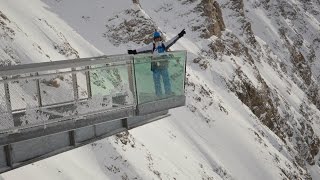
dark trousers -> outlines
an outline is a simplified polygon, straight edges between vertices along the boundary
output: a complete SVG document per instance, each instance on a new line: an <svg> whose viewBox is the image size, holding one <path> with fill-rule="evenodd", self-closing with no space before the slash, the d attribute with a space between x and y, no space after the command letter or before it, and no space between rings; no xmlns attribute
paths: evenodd
<svg viewBox="0 0 320 180"><path fill-rule="evenodd" d="M164 86L165 92L166 95L170 95L172 93L171 89L170 76L169 78L168 68L155 68L153 71L153 77L155 89L155 92L158 97L162 96L161 78L162 78Z"/></svg>

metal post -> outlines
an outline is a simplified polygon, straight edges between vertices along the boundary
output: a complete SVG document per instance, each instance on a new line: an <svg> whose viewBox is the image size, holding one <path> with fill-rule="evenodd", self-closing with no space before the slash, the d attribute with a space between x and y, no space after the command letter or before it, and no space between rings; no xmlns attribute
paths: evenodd
<svg viewBox="0 0 320 180"><path fill-rule="evenodd" d="M71 146L75 146L76 144L75 135L75 131L73 130L71 131L69 131L69 136L70 144Z"/></svg>
<svg viewBox="0 0 320 180"><path fill-rule="evenodd" d="M90 72L88 71L86 71L86 80L87 86L88 98L91 98L92 96L91 85L90 76ZM86 69L90 69L90 67L88 66L86 66Z"/></svg>
<svg viewBox="0 0 320 180"><path fill-rule="evenodd" d="M132 61L131 66L132 74L131 78L132 77L131 79L133 80L132 85L133 83L134 92L132 93L134 93L135 109L135 115L139 114L138 105L139 101L138 100L138 92L136 88L136 83L137 85L136 78L135 68L134 66L135 60L133 56L131 58L131 63Z"/></svg>
<svg viewBox="0 0 320 180"><path fill-rule="evenodd" d="M9 145L5 145L4 148L6 158L6 162L7 166L12 167L13 167L13 162L12 153L11 148L12 150L11 144L7 144Z"/></svg>
<svg viewBox="0 0 320 180"><path fill-rule="evenodd" d="M41 94L40 81L39 77L38 79L37 77L36 82L37 93L38 99L38 105L39 111L41 111L41 107L43 106ZM43 124L44 128L46 128L46 124L44 118L43 120ZM39 73L37 72L34 74L37 76L39 76Z"/></svg>
<svg viewBox="0 0 320 180"><path fill-rule="evenodd" d="M38 77L36 80L37 93L38 99L38 104L39 108L43 106L42 102L41 93L40 84L40 80ZM36 76L39 76L39 74L40 73L36 72Z"/></svg>
<svg viewBox="0 0 320 180"><path fill-rule="evenodd" d="M97 135L97 125L95 125L97 124L93 125L94 131L94 136L96 139Z"/></svg>
<svg viewBox="0 0 320 180"><path fill-rule="evenodd" d="M135 80L135 77L133 71L134 66L133 65L133 58L131 62L130 60L130 65L129 63L127 67L128 71L128 76L129 88L133 96L133 102L134 100L133 104L135 105L137 104L136 95L135 82L134 78Z"/></svg>
<svg viewBox="0 0 320 180"><path fill-rule="evenodd" d="M11 120L13 121L12 108L10 94L9 86L7 81L5 81L4 84L5 98L6 102L7 112L9 115ZM2 76L3 80L7 80L7 77L3 77Z"/></svg>
<svg viewBox="0 0 320 180"><path fill-rule="evenodd" d="M128 120L127 118L123 119L122 120L122 126L126 128L127 129L129 129Z"/></svg>
<svg viewBox="0 0 320 180"><path fill-rule="evenodd" d="M78 87L77 78L76 73L72 73L72 78L73 86L74 96L74 100L77 101L79 100ZM76 69L77 68L72 68L72 71L75 71Z"/></svg>
<svg viewBox="0 0 320 180"><path fill-rule="evenodd" d="M187 51L183 52L185 53L184 66L184 83L183 81L184 95L186 93L185 82L186 84L187 78L186 74L187 62Z"/></svg>

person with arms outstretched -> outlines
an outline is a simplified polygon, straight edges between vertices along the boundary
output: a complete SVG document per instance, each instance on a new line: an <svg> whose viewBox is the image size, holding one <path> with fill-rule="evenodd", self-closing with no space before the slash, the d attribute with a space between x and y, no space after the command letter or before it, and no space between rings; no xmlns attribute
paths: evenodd
<svg viewBox="0 0 320 180"><path fill-rule="evenodd" d="M183 29L180 33L168 41L167 42L163 42L162 40L161 33L157 31L154 32L153 37L154 41L147 46L134 50L128 50L128 54L148 53L150 52L152 53L154 58L156 59L165 55L169 48L181 38L185 34L187 33ZM168 71L168 61L162 60L163 61L152 62L151 65L151 70L153 73L153 77L155 89L155 93L158 97L162 97L161 78L162 78L166 95L171 95L172 93L170 79Z"/></svg>

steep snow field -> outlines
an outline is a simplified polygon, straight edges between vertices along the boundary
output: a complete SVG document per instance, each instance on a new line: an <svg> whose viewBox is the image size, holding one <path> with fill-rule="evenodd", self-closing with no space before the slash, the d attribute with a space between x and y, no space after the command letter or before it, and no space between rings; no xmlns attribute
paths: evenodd
<svg viewBox="0 0 320 180"><path fill-rule="evenodd" d="M49 11L49 6L41 1L33 1L31 2L23 0L21 1L1 1L1 12L9 18L6 22L8 27L12 29L15 33L12 41L8 41L5 45L13 49L16 56L16 61L23 63L49 61L59 60L68 58L76 58L77 56L86 57L96 56L102 54L92 45L83 38L71 27L56 14ZM69 51L69 54L64 51Z"/></svg>
<svg viewBox="0 0 320 180"><path fill-rule="evenodd" d="M187 99L187 106L171 110L169 117L137 128L58 155L6 173L1 174L2 179L8 180L23 179L75 179L79 180L96 179L240 179L250 180L263 179L307 179L310 172L313 179L320 179L320 170L317 165L309 166L308 172L296 163L294 157L283 141L264 125L245 104L241 102L235 94L229 90L226 80L236 78L233 74L239 67L254 86L261 86L256 76L257 70L269 86L279 89L277 93L289 102L293 116L299 116L300 105L305 99L305 94L285 73L279 72L266 62L268 52L261 52L260 62L253 66L242 57L232 56L224 56L222 60L218 60L205 53L208 49L209 44L217 40L215 36L208 39L199 38L200 32L191 30L193 26L200 26L205 22L198 12L194 11L200 1L148 0L140 0L141 7L133 4L131 0L32 0L8 1L0 0L0 11L7 17L6 26L14 30L15 34L7 35L13 39L5 39L0 44L0 57L16 63L22 63L50 61L83 57L97 56L103 54L125 54L127 49L133 49L144 45L138 42L125 42L131 32L129 31L120 38L117 43L111 38L111 25L115 27L133 18L131 10L138 12L138 17L153 22L169 39L185 28L188 33L173 46L172 50L188 50L187 83L186 93ZM273 23L259 12L250 12L254 16L260 13L259 20L254 20L255 28L261 25L266 26L269 34L257 34L257 40L260 45L271 43L277 39L277 33L273 35ZM236 31L239 21L232 19L232 12L223 11L227 29L223 35L233 33L241 37L240 32ZM193 62L198 56L204 61L210 62L207 69ZM320 115L315 106L311 105L315 117ZM13 52L11 57L4 50L8 46ZM316 133L320 134L319 124L315 124ZM137 31L140 25L133 26L132 32ZM281 54L271 54L270 56L281 57ZM270 34L275 38L268 41Z"/></svg>

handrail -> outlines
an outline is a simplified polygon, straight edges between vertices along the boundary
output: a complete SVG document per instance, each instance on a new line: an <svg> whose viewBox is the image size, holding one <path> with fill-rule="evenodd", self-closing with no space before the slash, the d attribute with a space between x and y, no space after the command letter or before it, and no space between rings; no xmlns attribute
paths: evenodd
<svg viewBox="0 0 320 180"><path fill-rule="evenodd" d="M115 66L118 66L119 64L115 65L112 65L104 67L90 68L90 69L72 70L71 68L67 68L71 71L62 71L54 73L39 74L35 76L36 75L32 75L24 77L18 77L11 78L8 76L2 76L7 78L6 79L0 80L0 83L14 81L18 80L18 81L26 79L31 79L29 80L43 78L48 77L59 74L59 75L63 75L73 73L86 72L94 70L104 69ZM29 72L30 74L36 72ZM99 65L99 63L97 64L92 64L95 65ZM26 73L20 73L23 74L28 74ZM129 64L131 63L127 63L125 64ZM77 67L81 67L83 66L79 66ZM50 70L46 70L44 71L48 71Z"/></svg>
<svg viewBox="0 0 320 180"><path fill-rule="evenodd" d="M91 58L77 59L61 61L46 62L30 64L24 64L12 66L1 67L0 70L0 75L1 77L5 76L9 76L37 72L54 70L59 69L64 69L80 67L85 66L90 66L100 64L116 63L117 65L124 64L133 60L128 56L127 55L127 59L119 61L118 59L109 59L109 58L105 56L100 56L102 57Z"/></svg>
<svg viewBox="0 0 320 180"><path fill-rule="evenodd" d="M47 71L59 69L64 69L80 67L89 66L100 64L109 63L116 63L117 65L124 64L125 64L132 61L134 56L139 57L143 56L146 57L152 57L152 54L148 53L142 53L144 54L133 55L129 55L125 54L121 55L108 55L110 56L105 55L96 57L85 58L81 58L68 60L63 60L48 62L43 62L26 64L22 64L11 66L0 67L0 77L11 76L15 75L31 73L36 72ZM172 51L175 52L186 52L184 51Z"/></svg>

